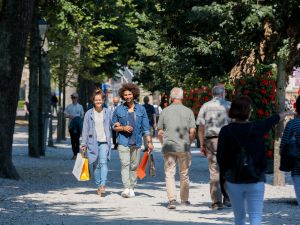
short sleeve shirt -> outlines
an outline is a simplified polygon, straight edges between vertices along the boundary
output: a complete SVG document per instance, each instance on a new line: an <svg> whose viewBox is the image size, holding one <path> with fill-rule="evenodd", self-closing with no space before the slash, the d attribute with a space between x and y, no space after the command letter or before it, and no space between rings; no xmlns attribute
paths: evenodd
<svg viewBox="0 0 300 225"><path fill-rule="evenodd" d="M81 105L77 103L78 104L69 104L66 108L64 112L67 115L71 115L73 117L78 117L76 116L83 118L84 115L84 111L82 105ZM70 121L69 122L70 124Z"/></svg>
<svg viewBox="0 0 300 225"><path fill-rule="evenodd" d="M230 102L217 97L214 97L212 100L204 104L203 105L200 110L197 117L196 124L198 125L202 125L205 127L204 131L204 135L205 137L209 137L218 136L220 131L223 126L227 125L230 121L228 114L231 104Z"/></svg>
<svg viewBox="0 0 300 225"><path fill-rule="evenodd" d="M189 129L191 128L195 128L195 118L193 112L188 108L181 104L174 104L174 103L164 109L160 115L158 123L158 129L164 129L164 136L162 150L164 152L186 152L190 150Z"/></svg>

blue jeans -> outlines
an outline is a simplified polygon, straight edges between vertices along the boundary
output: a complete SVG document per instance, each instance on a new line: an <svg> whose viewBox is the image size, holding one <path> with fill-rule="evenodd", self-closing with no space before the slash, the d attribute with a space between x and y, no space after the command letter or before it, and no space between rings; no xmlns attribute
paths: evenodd
<svg viewBox="0 0 300 225"><path fill-rule="evenodd" d="M263 182L252 183L248 184L238 184L226 182L226 184L230 200L232 204L234 215L235 225L246 225L246 203L247 205L247 209L249 216L250 221L250 225L260 225L262 220L263 202L264 195L264 191L265 187Z"/></svg>
<svg viewBox="0 0 300 225"><path fill-rule="evenodd" d="M295 175L293 176L292 176L294 187L295 192L299 208L300 206L300 177L299 175Z"/></svg>
<svg viewBox="0 0 300 225"><path fill-rule="evenodd" d="M95 183L98 189L101 186L105 186L107 178L108 168L107 164L108 150L108 144L106 143L99 143L98 141L98 157L96 161L94 163L94 175Z"/></svg>

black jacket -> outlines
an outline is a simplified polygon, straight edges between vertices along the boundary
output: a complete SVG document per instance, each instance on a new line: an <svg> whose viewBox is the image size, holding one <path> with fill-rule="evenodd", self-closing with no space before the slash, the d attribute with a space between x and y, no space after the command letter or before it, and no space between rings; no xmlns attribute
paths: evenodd
<svg viewBox="0 0 300 225"><path fill-rule="evenodd" d="M217 159L220 169L220 173L224 176L227 181L234 183L244 183L242 182L237 182L234 177L226 177L227 172L230 170L235 170L237 154L241 151L241 147L244 146L251 155L254 162L254 165L260 173L260 181L265 181L266 161L266 156L264 136L273 126L279 122L280 118L278 114L268 117L268 119L251 122L243 123L238 123L234 122L222 128L219 134L217 153Z"/></svg>

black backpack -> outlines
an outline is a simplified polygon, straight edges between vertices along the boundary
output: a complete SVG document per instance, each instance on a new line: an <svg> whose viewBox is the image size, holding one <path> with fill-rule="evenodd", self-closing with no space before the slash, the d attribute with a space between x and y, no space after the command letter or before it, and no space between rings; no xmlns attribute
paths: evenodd
<svg viewBox="0 0 300 225"><path fill-rule="evenodd" d="M236 155L231 156L235 158L234 162L235 164L233 168L234 169L229 170L226 176L230 176L232 178L229 180L234 180L234 182L239 183L254 183L259 181L261 177L261 173L260 168L256 167L252 156L250 151L248 150L247 149L245 144L241 145L238 139L230 129L231 133L240 147L239 150ZM248 138L250 133L252 127L251 126L248 133Z"/></svg>

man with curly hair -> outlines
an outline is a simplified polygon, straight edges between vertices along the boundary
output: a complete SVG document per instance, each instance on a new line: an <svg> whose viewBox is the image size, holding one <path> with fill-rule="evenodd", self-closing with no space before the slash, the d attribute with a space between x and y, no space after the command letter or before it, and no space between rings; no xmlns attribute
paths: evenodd
<svg viewBox="0 0 300 225"><path fill-rule="evenodd" d="M114 130L119 133L117 138L119 155L121 162L121 172L122 182L125 188L121 195L122 197L126 198L135 197L134 189L137 181L136 171L139 164L140 155L140 151L142 143L142 138L144 134L146 138L149 151L153 150L153 146L151 141L150 132L149 121L144 107L138 103L136 101L139 96L140 92L138 86L132 83L127 83L122 86L119 91L119 96L123 99L124 103L120 104L116 109L113 114L112 121L114 125Z"/></svg>

